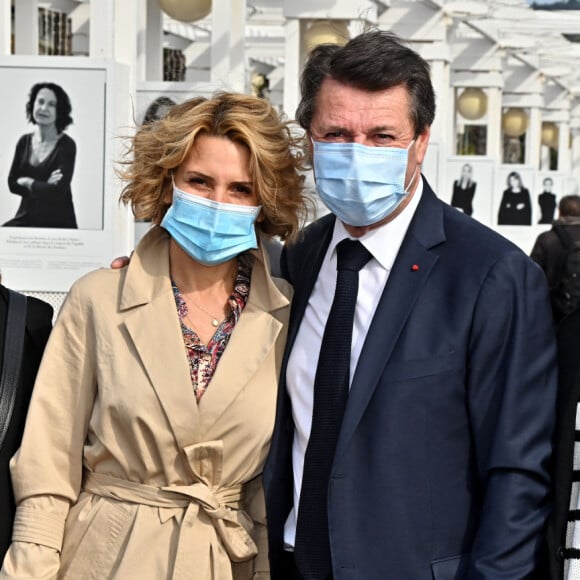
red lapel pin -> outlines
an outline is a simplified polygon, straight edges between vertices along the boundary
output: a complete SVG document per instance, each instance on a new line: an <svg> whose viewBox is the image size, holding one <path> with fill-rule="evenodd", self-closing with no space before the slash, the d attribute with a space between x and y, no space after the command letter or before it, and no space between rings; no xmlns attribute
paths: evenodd
<svg viewBox="0 0 580 580"><path fill-rule="evenodd" d="M419 265L415 264L413 264L411 268L413 272L414 271L418 271L419 269Z"/></svg>

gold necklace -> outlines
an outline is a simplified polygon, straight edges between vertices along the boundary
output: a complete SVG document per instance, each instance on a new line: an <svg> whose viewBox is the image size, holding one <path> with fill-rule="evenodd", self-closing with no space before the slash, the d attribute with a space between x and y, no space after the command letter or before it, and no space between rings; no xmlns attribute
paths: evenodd
<svg viewBox="0 0 580 580"><path fill-rule="evenodd" d="M188 298L188 301L192 303L193 305L206 314L211 318L211 322L214 327L218 327L220 323L220 321L217 317L212 314L207 310L200 305L195 302L190 298ZM189 320L188 316L185 317ZM220 320L223 320L223 316L222 319Z"/></svg>
<svg viewBox="0 0 580 580"><path fill-rule="evenodd" d="M186 305L190 302L197 308L206 314L211 318L211 322L214 327L218 327L220 323L224 318L222 315L221 319L216 317L202 306L198 304L190 297L186 298L184 293L180 290L179 290L181 295L183 299L186 303ZM233 282L234 288L237 274L237 260L233 272ZM173 279L174 283L177 285L178 289L183 286L174 278ZM191 325L191 321L187 315L184 317L187 318ZM229 298L228 303L229 305Z"/></svg>

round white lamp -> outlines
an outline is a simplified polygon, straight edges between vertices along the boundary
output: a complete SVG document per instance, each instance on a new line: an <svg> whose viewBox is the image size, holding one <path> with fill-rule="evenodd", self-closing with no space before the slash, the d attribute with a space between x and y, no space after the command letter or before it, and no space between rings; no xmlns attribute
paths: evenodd
<svg viewBox="0 0 580 580"><path fill-rule="evenodd" d="M519 137L525 133L528 127L528 115L522 108L510 108L502 115L502 127L504 134L510 137Z"/></svg>
<svg viewBox="0 0 580 580"><path fill-rule="evenodd" d="M477 120L483 117L487 111L488 101L486 93L481 88L466 88L459 96L457 100L457 109L461 116L468 120Z"/></svg>
<svg viewBox="0 0 580 580"><path fill-rule="evenodd" d="M542 122L541 139L541 144L556 149L558 148L559 136L559 129L556 123L552 122Z"/></svg>
<svg viewBox="0 0 580 580"><path fill-rule="evenodd" d="M173 19L183 22L193 22L205 18L211 11L212 4L211 0L158 0L161 10Z"/></svg>
<svg viewBox="0 0 580 580"><path fill-rule="evenodd" d="M336 44L343 45L347 43L350 37L348 29L347 22L343 20L319 20L314 22L309 26L304 35L304 48L308 54L317 46L323 44Z"/></svg>

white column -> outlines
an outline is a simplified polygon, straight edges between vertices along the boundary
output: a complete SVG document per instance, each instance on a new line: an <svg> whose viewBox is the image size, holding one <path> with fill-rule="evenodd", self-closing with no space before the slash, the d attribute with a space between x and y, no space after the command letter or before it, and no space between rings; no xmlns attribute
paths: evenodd
<svg viewBox="0 0 580 580"><path fill-rule="evenodd" d="M502 90L498 87L490 87L486 89L488 97L488 105L487 140L487 155L495 159L501 164L503 156L502 149L502 131L501 127L502 119Z"/></svg>
<svg viewBox="0 0 580 580"><path fill-rule="evenodd" d="M124 0L121 2L115 2L114 19L109 25L114 30L113 57L119 62L128 64L133 68L137 59L138 17L140 7L138 0ZM130 75L135 76L135 71L133 69Z"/></svg>
<svg viewBox="0 0 580 580"><path fill-rule="evenodd" d="M139 27L138 52L139 80L154 81L163 81L163 14L160 8L157 0L141 0L141 3L146 5L144 10L139 12L142 19Z"/></svg>
<svg viewBox="0 0 580 580"><path fill-rule="evenodd" d="M211 82L217 85L226 87L231 90L242 92L246 92L247 86L245 63L244 37L246 16L246 0L212 0L212 31L211 54Z"/></svg>
<svg viewBox="0 0 580 580"><path fill-rule="evenodd" d="M11 0L0 0L0 55L9 55L11 52Z"/></svg>
<svg viewBox="0 0 580 580"><path fill-rule="evenodd" d="M578 181L580 184L580 123L579 126L575 128L573 128L571 132L572 136L572 145L571 152L572 156L571 163L571 173Z"/></svg>
<svg viewBox="0 0 580 580"><path fill-rule="evenodd" d="M286 35L285 50L284 91L284 97L283 108L284 112L289 119L295 119L296 110L300 99L300 89L299 84L302 67L303 55L302 41L305 25L303 21L295 18L286 19L285 30Z"/></svg>
<svg viewBox="0 0 580 580"><path fill-rule="evenodd" d="M38 54L39 33L38 28L38 0L19 0L14 3L15 16L14 23L15 45L15 54L19 54L34 55Z"/></svg>
<svg viewBox="0 0 580 580"><path fill-rule="evenodd" d="M449 90L450 85L449 62L442 60L430 61L431 77L436 97L436 110L435 119L431 128L431 139L443 143L448 150L442 150L442 156L452 155L456 153L452 149L454 141L454 113L455 107L453 90Z"/></svg>
<svg viewBox="0 0 580 580"><path fill-rule="evenodd" d="M531 107L529 110L529 123L527 131L528 132L526 145L527 149L525 159L525 163L532 165L536 168L539 168L540 160L540 155L542 120L541 111L539 107Z"/></svg>
<svg viewBox="0 0 580 580"><path fill-rule="evenodd" d="M558 171L569 174L572 168L571 165L570 136L570 124L567 122L563 122L559 124L558 153Z"/></svg>
<svg viewBox="0 0 580 580"><path fill-rule="evenodd" d="M114 56L115 44L115 36L116 28L113 24L115 20L115 4L114 0L94 0L90 2L90 9L89 56L95 58L111 58Z"/></svg>

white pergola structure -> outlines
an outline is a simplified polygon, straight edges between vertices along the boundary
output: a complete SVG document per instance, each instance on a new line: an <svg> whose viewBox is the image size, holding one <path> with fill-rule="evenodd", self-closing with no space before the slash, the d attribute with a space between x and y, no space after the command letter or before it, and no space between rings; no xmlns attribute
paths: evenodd
<svg viewBox="0 0 580 580"><path fill-rule="evenodd" d="M431 148L423 169L434 188L445 198L457 160L485 158L499 172L498 185L502 180L501 170L506 171L506 135L512 131L511 141L521 143L522 155L516 165L536 171L538 178L550 172L562 180L561 193L576 192L580 181L580 44L569 39L580 34L580 11L535 11L523 0L458 1L454 0L19 0L0 0L0 54L9 55L12 40L15 54L37 54L38 46L37 8L46 7L67 12L73 21L73 54L110 59L127 64L129 72L128 89L131 99L166 92L181 98L197 94L208 94L219 88L252 93L256 79L267 86L266 96L289 117L293 118L299 98L299 77L309 44L324 41L340 42L370 26L394 31L429 61L438 101L437 115L432 131ZM186 63L185 83L163 82L163 51L165 47L182 50ZM195 4L209 4L209 13L194 22L184 22L178 17ZM463 136L476 130L484 136L474 152L458 143ZM467 96L481 96L480 114L469 110L467 119L460 114ZM537 232L532 227L526 235L504 232L525 248ZM525 122L522 135L514 124Z"/></svg>

